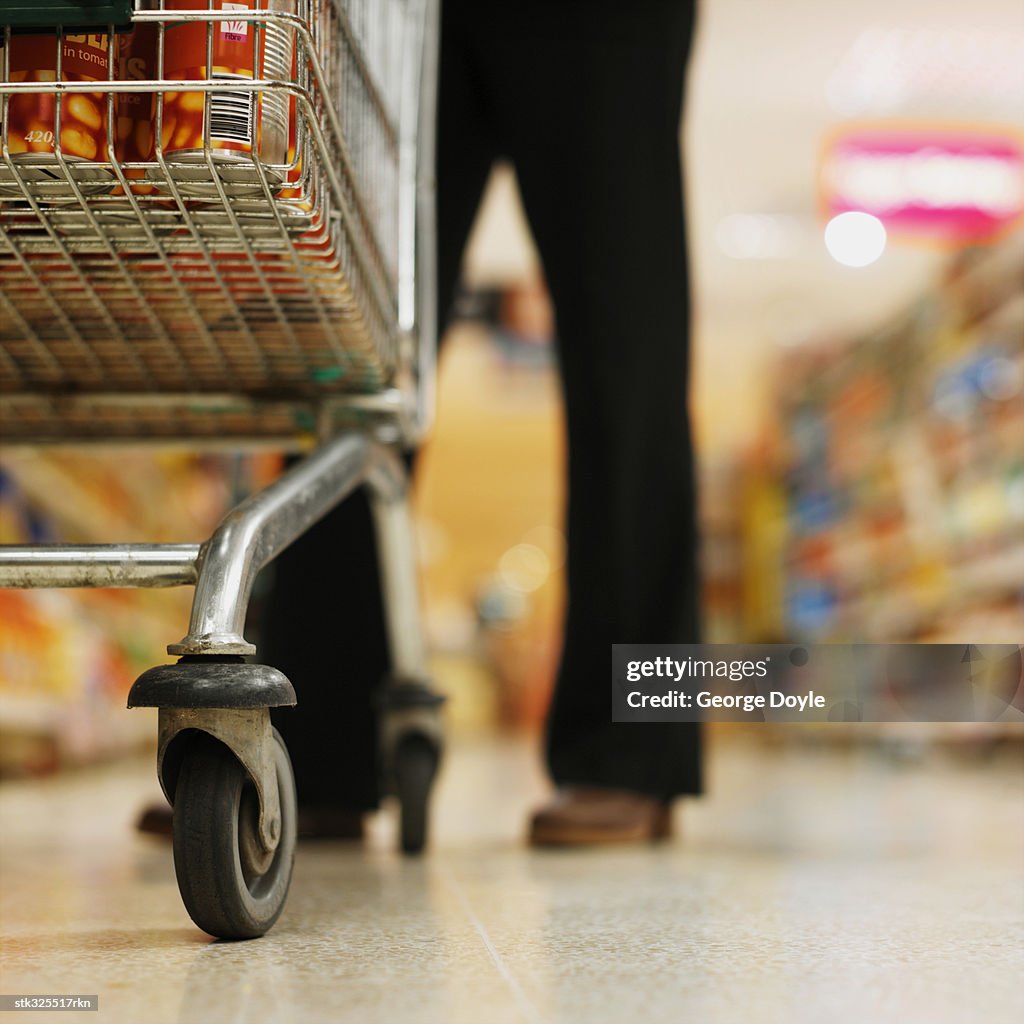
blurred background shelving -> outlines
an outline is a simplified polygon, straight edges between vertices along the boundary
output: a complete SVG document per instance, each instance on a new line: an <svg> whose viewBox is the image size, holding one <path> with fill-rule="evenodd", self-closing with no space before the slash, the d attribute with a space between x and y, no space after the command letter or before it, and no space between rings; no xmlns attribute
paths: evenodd
<svg viewBox="0 0 1024 1024"><path fill-rule="evenodd" d="M778 362L774 386L776 414L761 450L748 458L749 473L774 492L758 499L776 511L748 519L743 541L764 558L769 547L781 564L768 578L758 607L784 610L782 616L755 612L743 626L749 632L847 641L1019 642L1024 606L1024 310L1019 286L1024 279L1024 236L1018 233L991 249L965 251L953 258L927 294L879 329L792 352Z"/></svg>

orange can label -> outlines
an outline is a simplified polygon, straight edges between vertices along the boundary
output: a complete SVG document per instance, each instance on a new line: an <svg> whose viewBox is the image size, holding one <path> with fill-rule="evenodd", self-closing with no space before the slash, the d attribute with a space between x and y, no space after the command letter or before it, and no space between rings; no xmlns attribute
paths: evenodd
<svg viewBox="0 0 1024 1024"><path fill-rule="evenodd" d="M153 159L156 98L153 92L118 92L115 105L116 115L115 147L118 160L123 163L145 162ZM156 71L159 27L155 24L143 23L138 25L131 32L117 36L118 56L118 80L123 81L141 81L155 79ZM130 177L141 174L128 171Z"/></svg>
<svg viewBox="0 0 1024 1024"><path fill-rule="evenodd" d="M29 153L54 153L58 131L62 155L91 161L107 159L107 95L102 92L66 94L60 101L59 130L55 95L46 93L15 95L9 97L5 130L9 152L13 155ZM9 66L11 82L54 82L57 78L58 37L54 35L12 35L10 42ZM68 82L105 80L109 72L108 38L106 34L65 35L61 43L61 79Z"/></svg>
<svg viewBox="0 0 1024 1024"><path fill-rule="evenodd" d="M255 26L251 22L226 20L168 25L165 34L164 80L253 80L258 63ZM210 132L208 142L212 149L251 152L254 142L258 145L254 92L243 90L210 92ZM205 92L165 92L161 143L166 153L204 149ZM227 12L259 9L256 0L237 2L215 1L215 10ZM195 9L195 0L168 0L165 9ZM208 41L212 60L207 67Z"/></svg>

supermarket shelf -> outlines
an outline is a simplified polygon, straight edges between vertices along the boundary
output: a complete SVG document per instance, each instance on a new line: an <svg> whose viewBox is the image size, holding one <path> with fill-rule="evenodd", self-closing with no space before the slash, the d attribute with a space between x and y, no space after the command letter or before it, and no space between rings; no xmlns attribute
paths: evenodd
<svg viewBox="0 0 1024 1024"><path fill-rule="evenodd" d="M80 28L109 25L127 25L131 20L132 0L5 0L2 12L2 23L14 27L40 29L51 29L59 27Z"/></svg>
<svg viewBox="0 0 1024 1024"><path fill-rule="evenodd" d="M749 602L752 609L787 608L783 631L828 640L893 641L960 634L957 626L1013 641L1024 638L1024 450L1019 443L1024 434L1024 230L990 250L961 252L932 292L882 330L835 344L824 353L792 353L780 369L788 384L780 394L771 479L775 479L778 524L747 523L749 551L771 544L778 562L774 595ZM763 614L746 627L753 632L774 627Z"/></svg>
<svg viewBox="0 0 1024 1024"><path fill-rule="evenodd" d="M54 697L14 695L0 691L0 723L5 730L34 733L45 733L50 731L66 712L66 700Z"/></svg>
<svg viewBox="0 0 1024 1024"><path fill-rule="evenodd" d="M1004 552L977 559L959 567L955 573L956 589L964 601L974 598L1005 591L1024 592L1024 542Z"/></svg>

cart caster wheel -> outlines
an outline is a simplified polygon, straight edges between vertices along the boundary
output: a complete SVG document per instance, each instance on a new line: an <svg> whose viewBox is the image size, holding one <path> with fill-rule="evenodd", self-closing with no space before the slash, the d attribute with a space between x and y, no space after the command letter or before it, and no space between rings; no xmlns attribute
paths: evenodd
<svg viewBox="0 0 1024 1024"><path fill-rule="evenodd" d="M408 854L419 854L425 846L427 835L429 797L439 761L439 748L422 734L413 734L400 740L394 753L394 769L395 789L400 805L400 838L402 851Z"/></svg>
<svg viewBox="0 0 1024 1024"><path fill-rule="evenodd" d="M281 736L274 729L273 734L281 813L281 837L275 852L267 855L258 842L258 798L256 789L242 765L225 745L205 734L197 738L184 755L175 791L173 829L174 864L180 893L188 913L197 926L212 935L229 940L260 937L272 927L282 911L291 879L296 841L296 794L290 759Z"/></svg>

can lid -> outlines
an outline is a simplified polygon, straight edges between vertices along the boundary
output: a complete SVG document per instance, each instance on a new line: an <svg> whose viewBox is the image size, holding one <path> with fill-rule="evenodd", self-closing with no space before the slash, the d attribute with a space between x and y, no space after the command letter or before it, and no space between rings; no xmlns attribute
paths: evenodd
<svg viewBox="0 0 1024 1024"><path fill-rule="evenodd" d="M13 28L43 30L59 28L86 28L111 25L128 26L131 20L132 0L6 0L0 7L0 26L9 26Z"/></svg>

